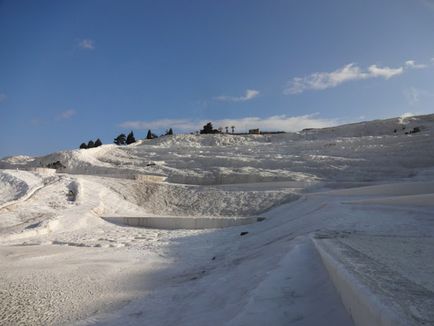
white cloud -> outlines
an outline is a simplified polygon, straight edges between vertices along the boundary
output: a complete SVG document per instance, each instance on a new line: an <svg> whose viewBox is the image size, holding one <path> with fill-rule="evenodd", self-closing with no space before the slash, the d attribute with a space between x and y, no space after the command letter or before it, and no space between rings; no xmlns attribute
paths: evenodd
<svg viewBox="0 0 434 326"><path fill-rule="evenodd" d="M7 98L6 94L2 93L0 93L0 103L5 101Z"/></svg>
<svg viewBox="0 0 434 326"><path fill-rule="evenodd" d="M290 131L295 132L307 128L322 128L337 125L339 121L332 119L323 119L318 117L318 114L309 114L311 115L295 116L277 115L264 118L256 117L248 117L236 119L224 119L212 121L214 128L229 126L236 126L236 131L240 132L255 128L260 128L261 130L274 131ZM162 120L144 121L127 121L120 124L120 127L128 129L144 130L151 129L163 129L172 128L176 131L186 132L200 130L209 120L174 119L160 119Z"/></svg>
<svg viewBox="0 0 434 326"><path fill-rule="evenodd" d="M422 0L420 1L428 7L432 9L434 9L434 1L432 0Z"/></svg>
<svg viewBox="0 0 434 326"><path fill-rule="evenodd" d="M257 90L248 89L245 91L245 95L237 97L231 96L222 95L220 96L214 97L214 99L219 101L236 102L242 102L250 100L258 96L261 93Z"/></svg>
<svg viewBox="0 0 434 326"><path fill-rule="evenodd" d="M402 119L410 118L411 117L415 116L415 114L410 112L406 112L404 113L399 117Z"/></svg>
<svg viewBox="0 0 434 326"><path fill-rule="evenodd" d="M403 67L395 68L383 67L379 67L376 65L371 65L368 69L368 73L364 75L362 79L373 78L381 77L385 79L389 79L392 77L399 75L403 73L404 69Z"/></svg>
<svg viewBox="0 0 434 326"><path fill-rule="evenodd" d="M409 105L416 105L420 100L421 95L419 90L413 87L410 88L404 91L404 95Z"/></svg>
<svg viewBox="0 0 434 326"><path fill-rule="evenodd" d="M399 118L399 123L402 124L406 124L410 119L411 118L416 115L416 114L409 112L405 112L407 113L403 113Z"/></svg>
<svg viewBox="0 0 434 326"><path fill-rule="evenodd" d="M434 92L426 90L413 87L409 87L411 88L406 89L403 93L409 105L413 106L419 103L421 100L434 97Z"/></svg>
<svg viewBox="0 0 434 326"><path fill-rule="evenodd" d="M317 72L305 77L296 77L288 83L287 87L284 92L286 94L298 94L310 89L311 90L323 90L329 88L335 87L345 82L353 80L361 79L365 78L366 74L359 67L352 63L343 67L332 72Z"/></svg>
<svg viewBox="0 0 434 326"><path fill-rule="evenodd" d="M42 119L38 118L32 118L30 122L33 126L40 126L44 123Z"/></svg>
<svg viewBox="0 0 434 326"><path fill-rule="evenodd" d="M428 66L423 64L418 64L413 60L409 60L404 63L404 65L396 68L386 67L388 66L381 67L373 64L364 70L354 63L347 64L343 67L331 72L316 72L310 75L303 77L296 77L288 82L284 90L284 94L299 94L307 90L324 90L329 88L333 88L341 84L352 81L369 79L374 78L384 78L386 80L404 73L405 69L420 69L425 68Z"/></svg>
<svg viewBox="0 0 434 326"><path fill-rule="evenodd" d="M405 66L408 68L419 69L427 68L428 66L425 64L418 64L413 60L409 60L405 62Z"/></svg>
<svg viewBox="0 0 434 326"><path fill-rule="evenodd" d="M95 49L95 45L93 40L89 39L83 39L78 42L78 46L82 49L90 50L94 50Z"/></svg>
<svg viewBox="0 0 434 326"><path fill-rule="evenodd" d="M139 130L154 129L163 129L172 128L177 130L188 131L192 131L198 128L198 122L194 122L193 120L185 119L158 119L160 120L144 121L137 120L135 121L126 121L120 124L121 129L122 128Z"/></svg>
<svg viewBox="0 0 434 326"><path fill-rule="evenodd" d="M59 116L58 115L58 119L66 120L69 119L75 115L76 115L77 112L75 110L71 109L61 112Z"/></svg>

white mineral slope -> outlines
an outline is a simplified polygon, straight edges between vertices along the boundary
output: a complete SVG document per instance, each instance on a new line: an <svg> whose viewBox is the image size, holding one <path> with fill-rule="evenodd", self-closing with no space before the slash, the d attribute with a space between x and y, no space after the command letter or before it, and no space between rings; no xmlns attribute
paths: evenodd
<svg viewBox="0 0 434 326"><path fill-rule="evenodd" d="M392 134L401 135L408 133L416 127L421 129L433 127L434 121L434 115L415 116L406 116L396 118L361 122L339 126L319 129L313 129L303 130L302 133L311 139L320 138L353 137L376 136L383 136Z"/></svg>
<svg viewBox="0 0 434 326"><path fill-rule="evenodd" d="M263 325L265 319L275 325L323 325L325 320L334 325L352 325L351 316L345 310L310 240L311 235L327 240L349 273L366 286L373 298L381 298L385 308L415 324L431 323L431 316L417 293L423 293L425 298L433 298L432 279L433 267L428 263L430 243L434 236L434 220L431 202L434 180L434 120L432 115L403 120L397 119L339 127L335 130L316 130L295 134L238 136L234 135L181 135L140 142L127 146L105 145L95 149L66 151L36 158L14 157L0 160L0 192L3 205L0 209L0 325L120 324L129 325ZM151 216L230 217L259 215L266 218L264 222L215 230L165 230L128 227L107 222L103 217ZM65 166L53 177L43 176L30 169L57 162ZM166 176L169 182L160 184L141 183L134 179L136 174L156 174ZM409 296L401 297L384 285L386 278L376 277L378 271L388 270L387 279L393 284L403 284L402 293L409 289ZM365 278L356 272L358 264L366 265ZM405 308L409 301L416 303L413 310ZM421 129L418 133L404 134L415 127Z"/></svg>
<svg viewBox="0 0 434 326"><path fill-rule="evenodd" d="M433 238L408 237L384 235L351 235L344 237L316 240L317 247L338 291L341 295L347 308L359 325L431 325L434 321L434 315L432 308L434 302L432 282L432 272L434 267L429 258L433 243Z"/></svg>
<svg viewBox="0 0 434 326"><path fill-rule="evenodd" d="M142 261L138 263L136 254L128 251L106 250L102 249L47 245L41 246L0 246L1 271L0 276L0 325L69 325L85 317L99 312L110 311L116 308L143 293L141 284L136 281L141 274L161 268L165 263L161 257L150 252L142 253ZM147 264L146 270L142 267L144 260Z"/></svg>
<svg viewBox="0 0 434 326"><path fill-rule="evenodd" d="M434 157L434 141L432 135L434 115L409 118L405 120L397 119L363 123L363 132L359 131L359 124L342 126L334 129L322 129L296 134L259 135L236 136L227 134L221 135L180 135L143 141L127 146L104 145L95 149L66 151L32 159L15 160L11 158L0 161L0 168L19 168L43 166L58 161L65 166L64 172L79 174L101 174L131 177L138 173L158 174L167 176L169 182L195 184L219 184L276 181L310 181L319 179L341 181L368 181L415 176L417 168L430 168ZM416 127L420 128L421 132L405 135Z"/></svg>
<svg viewBox="0 0 434 326"><path fill-rule="evenodd" d="M24 172L11 170L0 170L0 207L3 207L4 203L15 201L33 192L37 189L42 187L43 183L43 178L36 174L28 172Z"/></svg>
<svg viewBox="0 0 434 326"><path fill-rule="evenodd" d="M287 188L270 189L266 191L223 191L195 186L142 184L138 186L133 180L96 176L59 174L55 180L24 200L15 202L0 210L0 218L2 222L0 255L2 276L0 301L4 303L0 316L1 324L11 325L21 322L25 324L62 324L81 319L97 312L109 310L147 292L145 286L154 286L151 275L144 284L134 285L136 277L141 282L143 275L152 274L157 267L156 262L163 266L172 260L165 252L173 238L189 236L204 232L187 230L176 232L121 227L107 222L100 216L154 216L155 212L202 214L221 216L223 212L246 214L262 211L279 202L296 198L293 192ZM13 171L17 176L35 173L26 171ZM136 192L139 186L142 192ZM20 291L23 286L26 290Z"/></svg>
<svg viewBox="0 0 434 326"><path fill-rule="evenodd" d="M420 182L415 181L415 182L396 183L384 184L359 188L346 189L342 190L328 191L327 195L334 195L357 196L357 199L352 199L346 203L350 204L381 205L406 206L424 208L427 210L434 209L434 182L430 181Z"/></svg>
<svg viewBox="0 0 434 326"><path fill-rule="evenodd" d="M431 258L434 241L434 184L430 182L407 182L381 185L376 186L319 193L313 196L326 198L338 195L343 197L341 202L345 205L351 205L355 211L366 211L375 221L362 232L328 233L320 233L315 241L325 263L346 305L359 325L434 325L434 314L432 308L434 304L434 265ZM387 228L379 227L378 219L384 224L386 214L398 219L403 215L408 217L406 221L390 223Z"/></svg>
<svg viewBox="0 0 434 326"><path fill-rule="evenodd" d="M275 325L323 325L325 319L331 325L351 325L350 316L344 313L335 292L331 291L329 279L325 275L316 255L312 250L307 235L316 234L318 238L353 246L353 251L342 251L346 270L368 289L365 299L373 303L382 302L378 309L384 309L397 318L409 321L408 325L425 325L433 322L427 299L433 301L432 274L434 266L430 262L430 249L434 234L434 219L433 212L417 206L403 208L388 206L350 205L346 202L359 197L349 193L345 195L308 193L295 202L283 205L266 213L267 220L258 224L221 230L192 237L180 238L171 243L167 253L173 258L173 268L160 273L160 277L166 280L140 299L132 302L121 310L111 314L103 314L87 320L84 324L115 325L121 323L127 325L139 325L143 323L153 325L204 325L263 325L265 319ZM177 276L164 276L166 272L177 270ZM247 235L241 237L239 231L249 231ZM353 306L352 316L357 317ZM410 182L401 186L411 186Z"/></svg>

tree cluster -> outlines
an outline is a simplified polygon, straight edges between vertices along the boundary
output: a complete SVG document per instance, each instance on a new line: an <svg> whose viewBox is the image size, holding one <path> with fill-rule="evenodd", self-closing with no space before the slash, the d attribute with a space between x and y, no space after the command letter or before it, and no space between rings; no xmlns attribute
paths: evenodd
<svg viewBox="0 0 434 326"><path fill-rule="evenodd" d="M114 139L114 143L117 145L128 145L133 143L136 142L133 131L131 131L127 136L124 134L123 133L119 135Z"/></svg>
<svg viewBox="0 0 434 326"><path fill-rule="evenodd" d="M48 168L55 169L57 170L58 169L65 169L66 167L59 161L54 161L56 162L49 163L45 166Z"/></svg>
<svg viewBox="0 0 434 326"><path fill-rule="evenodd" d="M204 125L202 130L200 130L200 134L215 134L220 133L222 132L218 130L213 128L213 126L211 122L209 122L205 125Z"/></svg>
<svg viewBox="0 0 434 326"><path fill-rule="evenodd" d="M82 143L79 148L82 149L87 149L101 146L102 144L101 140L98 138L95 142L92 140L88 140L90 141L86 144L87 143Z"/></svg>
<svg viewBox="0 0 434 326"><path fill-rule="evenodd" d="M159 137L150 130L149 129L146 137L146 139L154 139ZM166 130L165 134L161 134L160 137L166 136L171 135L173 135L173 131L171 127L169 130Z"/></svg>
<svg viewBox="0 0 434 326"><path fill-rule="evenodd" d="M127 136L123 133L122 133L115 138L114 139L114 143L117 145L128 145L133 143L137 141L136 140L133 131L131 131ZM152 139L157 138L159 137L150 130L149 129L147 134L146 139ZM174 135L172 128L168 128L170 129L166 130L165 134L161 135L162 136Z"/></svg>
<svg viewBox="0 0 434 326"><path fill-rule="evenodd" d="M171 127L170 129L166 130L165 136L172 135L173 135L173 131Z"/></svg>

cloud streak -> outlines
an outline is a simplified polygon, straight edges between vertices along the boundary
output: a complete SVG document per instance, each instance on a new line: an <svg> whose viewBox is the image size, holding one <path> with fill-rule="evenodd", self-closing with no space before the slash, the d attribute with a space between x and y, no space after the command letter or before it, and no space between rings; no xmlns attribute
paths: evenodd
<svg viewBox="0 0 434 326"><path fill-rule="evenodd" d="M229 102L243 102L251 100L259 95L261 93L257 90L249 89L247 89L244 95L239 97L229 96L223 95L214 97L213 99L218 101Z"/></svg>
<svg viewBox="0 0 434 326"><path fill-rule="evenodd" d="M405 66L408 68L415 69L423 69L428 67L428 65L424 64L418 64L413 60L409 60L405 62Z"/></svg>
<svg viewBox="0 0 434 326"><path fill-rule="evenodd" d="M434 1L432 0L420 0L421 2L431 9L434 9Z"/></svg>
<svg viewBox="0 0 434 326"><path fill-rule="evenodd" d="M61 112L59 116L58 115L58 119L62 120L66 120L71 118L77 114L77 113L74 109L71 109Z"/></svg>
<svg viewBox="0 0 434 326"><path fill-rule="evenodd" d="M318 72L302 77L296 77L289 81L284 89L283 93L286 95L300 94L308 90L323 90L336 87L342 84L353 81L370 79L375 78L382 78L387 80L393 77L401 75L408 69L419 69L426 68L428 65L418 64L413 60L408 60L401 67L393 68L386 66L383 67L375 65L371 65L367 69L363 69L355 63L351 63L344 66L331 72Z"/></svg>
<svg viewBox="0 0 434 326"><path fill-rule="evenodd" d="M94 50L95 48L95 44L93 40L91 39L83 39L78 42L78 44L79 48L87 50Z"/></svg>
<svg viewBox="0 0 434 326"><path fill-rule="evenodd" d="M407 101L410 106L414 106L416 105L423 100L425 100L429 98L431 100L434 96L434 92L426 90L413 87L408 88L410 89L405 89L403 93Z"/></svg>
<svg viewBox="0 0 434 326"><path fill-rule="evenodd" d="M294 132L299 131L305 128L320 128L333 126L338 124L338 121L334 119L327 119L319 118L317 114L308 114L310 115L295 116L277 115L264 118L256 117L247 117L235 119L224 119L211 121L215 127L235 126L237 131L247 131L254 128L260 128L261 130L276 131L283 131ZM164 130L168 128L172 128L176 131L185 132L195 131L201 129L209 120L174 119L160 119L162 120L144 121L127 121L120 124L122 128L138 130L156 129L160 129Z"/></svg>
<svg viewBox="0 0 434 326"><path fill-rule="evenodd" d="M4 102L7 98L6 94L2 93L0 93L0 103Z"/></svg>

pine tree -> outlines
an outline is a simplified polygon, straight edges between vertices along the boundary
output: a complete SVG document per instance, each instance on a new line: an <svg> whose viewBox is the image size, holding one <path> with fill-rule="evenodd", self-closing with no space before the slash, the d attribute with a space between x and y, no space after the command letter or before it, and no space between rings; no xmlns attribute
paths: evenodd
<svg viewBox="0 0 434 326"><path fill-rule="evenodd" d="M94 142L91 140L90 140L87 145L87 148L94 148L95 146Z"/></svg>
<svg viewBox="0 0 434 326"><path fill-rule="evenodd" d="M136 142L136 140L134 136L133 131L131 131L128 135L126 140L126 144L128 145L132 143Z"/></svg>
<svg viewBox="0 0 434 326"><path fill-rule="evenodd" d="M171 127L168 131L167 130L165 135L173 135L173 131Z"/></svg>
<svg viewBox="0 0 434 326"><path fill-rule="evenodd" d="M82 143L79 148L82 149L87 149L88 148L86 144L84 143Z"/></svg>
<svg viewBox="0 0 434 326"><path fill-rule="evenodd" d="M218 133L220 132L216 129L213 129L213 126L211 122L210 122L205 125L204 125L202 130L200 130L200 134L213 134Z"/></svg>
<svg viewBox="0 0 434 326"><path fill-rule="evenodd" d="M102 145L102 143L100 139L98 138L95 142L94 147L98 147Z"/></svg>
<svg viewBox="0 0 434 326"><path fill-rule="evenodd" d="M148 130L148 132L146 138L147 139L153 139L154 138L152 133L151 130Z"/></svg>
<svg viewBox="0 0 434 326"><path fill-rule="evenodd" d="M125 145L126 141L126 137L123 133L119 135L114 139L114 143L118 145Z"/></svg>
<svg viewBox="0 0 434 326"><path fill-rule="evenodd" d="M203 128L204 133L212 133L213 130L213 126L211 122L210 122L206 124Z"/></svg>

